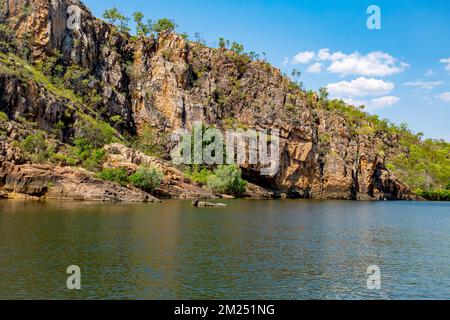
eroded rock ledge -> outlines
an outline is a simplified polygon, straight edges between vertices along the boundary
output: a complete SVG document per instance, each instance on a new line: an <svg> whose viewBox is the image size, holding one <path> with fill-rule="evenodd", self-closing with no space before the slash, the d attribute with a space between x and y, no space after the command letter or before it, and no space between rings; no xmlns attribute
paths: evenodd
<svg viewBox="0 0 450 320"><path fill-rule="evenodd" d="M89 172L76 168L31 164L15 165L9 162L5 162L1 164L0 173L0 197L7 198L46 199L73 200L96 201L153 202L160 202L157 198L138 189L123 187L115 183L101 180L96 178Z"/></svg>

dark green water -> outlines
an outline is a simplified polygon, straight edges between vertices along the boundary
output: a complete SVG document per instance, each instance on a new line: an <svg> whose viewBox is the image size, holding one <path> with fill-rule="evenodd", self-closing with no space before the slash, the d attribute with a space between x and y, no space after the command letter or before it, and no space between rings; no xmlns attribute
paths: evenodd
<svg viewBox="0 0 450 320"><path fill-rule="evenodd" d="M107 204L60 202L37 203L33 202L0 201L0 299L206 299L403 299L450 298L450 203L376 202L250 201L229 201L229 207L222 209L193 209L189 202L171 201L156 205L132 204ZM80 265L82 274L82 291L69 291L66 286L66 268L70 265ZM378 265L381 270L382 289L378 291L367 290L367 271L369 265Z"/></svg>

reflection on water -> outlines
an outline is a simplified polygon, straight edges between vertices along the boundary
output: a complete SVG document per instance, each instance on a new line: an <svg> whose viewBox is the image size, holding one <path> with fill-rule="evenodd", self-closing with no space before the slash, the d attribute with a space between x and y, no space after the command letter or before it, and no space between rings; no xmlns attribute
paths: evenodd
<svg viewBox="0 0 450 320"><path fill-rule="evenodd" d="M0 201L0 298L39 299L294 299L374 299L450 298L450 203L375 202L251 201L230 201L227 208L193 209L189 202L169 201L162 204L105 204L74 202L34 202ZM70 265L79 265L82 271L82 291L69 291L66 286L66 268ZM378 264L382 272L382 291L367 290L367 267Z"/></svg>

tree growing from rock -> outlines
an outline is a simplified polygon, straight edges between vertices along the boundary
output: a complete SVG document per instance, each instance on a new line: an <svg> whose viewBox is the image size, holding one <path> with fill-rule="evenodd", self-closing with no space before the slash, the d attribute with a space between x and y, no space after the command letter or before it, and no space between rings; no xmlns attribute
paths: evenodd
<svg viewBox="0 0 450 320"><path fill-rule="evenodd" d="M128 18L121 13L116 7L111 8L113 9L109 9L104 12L103 17L105 19L109 22L117 27L120 32L128 32L131 30L128 26L129 18Z"/></svg>
<svg viewBox="0 0 450 320"><path fill-rule="evenodd" d="M161 18L163 19L159 19L153 26L153 30L157 33L168 32L174 32L177 27L176 23L174 21L167 18Z"/></svg>
<svg viewBox="0 0 450 320"><path fill-rule="evenodd" d="M147 20L147 22L144 22L144 15L142 12L138 11L138 12L133 13L133 17L136 24L136 34L139 36L147 36L151 34L153 30L153 24L151 19Z"/></svg>

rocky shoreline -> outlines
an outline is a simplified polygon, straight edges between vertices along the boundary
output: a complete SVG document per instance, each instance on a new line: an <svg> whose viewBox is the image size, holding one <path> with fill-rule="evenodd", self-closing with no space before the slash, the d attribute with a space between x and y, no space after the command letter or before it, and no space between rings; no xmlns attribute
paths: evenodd
<svg viewBox="0 0 450 320"><path fill-rule="evenodd" d="M235 197L214 194L180 176L172 175L166 175L163 184L152 195L131 186L122 186L116 183L102 180L95 177L93 173L79 168L32 164L16 165L10 162L2 162L0 169L0 199L47 200L88 201L111 202L134 202L157 203L165 199L200 200L231 199ZM258 200L300 198L304 197L266 190L253 184L248 184L243 198ZM411 196L403 200L421 200L420 198ZM381 200L391 200L389 199L377 199Z"/></svg>
<svg viewBox="0 0 450 320"><path fill-rule="evenodd" d="M96 178L94 173L77 167L68 167L39 164L15 164L9 161L0 161L0 199L55 200L94 201L147 202L152 203L167 199L207 200L223 198L234 198L223 195L216 195L192 182L180 171L174 167L168 162L157 158L148 156L120 144L112 144L105 147L108 152L108 156L103 167L112 168L126 168L135 171L140 165L153 166L158 168L163 172L164 176L161 186L155 190L153 195L131 186L122 186L116 183ZM273 198L275 194L253 184L249 184L244 197L255 199L264 199Z"/></svg>

